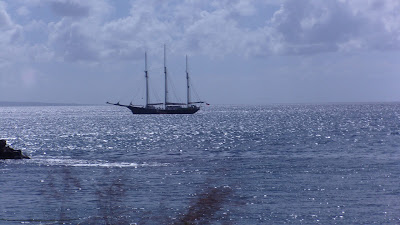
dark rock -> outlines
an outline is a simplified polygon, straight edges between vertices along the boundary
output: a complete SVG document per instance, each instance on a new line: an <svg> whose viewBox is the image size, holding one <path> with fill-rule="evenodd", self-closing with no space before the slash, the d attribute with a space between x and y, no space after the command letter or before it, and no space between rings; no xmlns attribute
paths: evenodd
<svg viewBox="0 0 400 225"><path fill-rule="evenodd" d="M30 159L29 157L21 152L21 150L15 150L9 146L7 145L6 140L2 139L1 141L0 139L0 159Z"/></svg>

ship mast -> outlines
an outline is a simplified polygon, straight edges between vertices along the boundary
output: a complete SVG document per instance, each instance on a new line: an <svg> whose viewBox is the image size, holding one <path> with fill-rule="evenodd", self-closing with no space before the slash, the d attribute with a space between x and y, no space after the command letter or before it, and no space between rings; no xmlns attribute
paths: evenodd
<svg viewBox="0 0 400 225"><path fill-rule="evenodd" d="M148 79L147 61L147 52L145 52L145 71L146 87L146 97L145 108L147 108L149 103L149 94Z"/></svg>
<svg viewBox="0 0 400 225"><path fill-rule="evenodd" d="M186 71L187 87L187 107L189 107L190 101L190 83L189 79L188 64L188 57L186 54Z"/></svg>
<svg viewBox="0 0 400 225"><path fill-rule="evenodd" d="M165 98L164 100L165 108L167 108L168 100L167 95L168 97L168 91L167 78L167 74L166 59L166 46L164 43L164 66L165 82Z"/></svg>

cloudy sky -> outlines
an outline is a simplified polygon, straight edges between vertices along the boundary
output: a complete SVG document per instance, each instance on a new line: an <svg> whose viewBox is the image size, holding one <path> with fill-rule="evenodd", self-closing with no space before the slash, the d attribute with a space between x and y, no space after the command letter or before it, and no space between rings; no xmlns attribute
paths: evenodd
<svg viewBox="0 0 400 225"><path fill-rule="evenodd" d="M189 55L189 65L192 81L199 96L212 104L248 104L400 101L400 1L396 0L178 0L163 1L157 0L14 0L0 1L0 101L33 101L63 103L82 103L101 104L107 101L140 102L144 92L144 51L148 53L153 100L162 99L162 67L163 43L167 45L167 63L172 83L176 90L172 95L184 100L185 54Z"/></svg>

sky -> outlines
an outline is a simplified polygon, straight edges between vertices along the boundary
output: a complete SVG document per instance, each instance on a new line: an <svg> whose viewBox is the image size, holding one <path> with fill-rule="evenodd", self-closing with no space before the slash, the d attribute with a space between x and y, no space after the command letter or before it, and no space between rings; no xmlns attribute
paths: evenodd
<svg viewBox="0 0 400 225"><path fill-rule="evenodd" d="M190 0L117 0L0 0L0 101L27 101L60 103L103 104L107 101L137 104L143 102L144 90L144 53L148 54L148 66L151 88L151 101L156 102L163 99L163 44L167 46L167 63L172 98L185 101L185 55L189 56L189 69L193 86L196 91L192 96L212 104L253 104L355 102L388 102L400 100L400 13L400 1L396 0Z"/></svg>

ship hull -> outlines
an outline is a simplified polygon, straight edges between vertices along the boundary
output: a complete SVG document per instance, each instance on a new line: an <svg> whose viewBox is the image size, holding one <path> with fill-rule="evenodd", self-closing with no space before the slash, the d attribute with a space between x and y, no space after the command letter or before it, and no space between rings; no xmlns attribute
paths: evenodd
<svg viewBox="0 0 400 225"><path fill-rule="evenodd" d="M200 108L198 107L191 107L183 108L183 107L167 109L151 108L139 107L131 106L127 106L128 110L129 108L133 114L193 114L197 112Z"/></svg>

